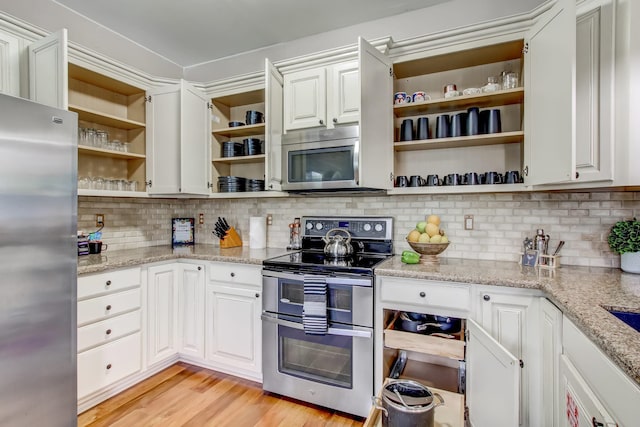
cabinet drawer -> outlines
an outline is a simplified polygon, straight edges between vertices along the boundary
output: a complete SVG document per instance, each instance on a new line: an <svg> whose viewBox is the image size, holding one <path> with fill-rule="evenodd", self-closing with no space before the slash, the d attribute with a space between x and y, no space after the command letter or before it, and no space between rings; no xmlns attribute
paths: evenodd
<svg viewBox="0 0 640 427"><path fill-rule="evenodd" d="M141 340L140 333L136 333L93 349L80 353L77 358L78 386L78 398L82 398L96 391L140 370L141 366Z"/></svg>
<svg viewBox="0 0 640 427"><path fill-rule="evenodd" d="M471 306L470 287L462 284L448 284L437 282L421 280L405 279L391 279L385 278L381 280L381 300L387 302L393 302L428 307L439 307L465 311L469 311Z"/></svg>
<svg viewBox="0 0 640 427"><path fill-rule="evenodd" d="M227 283L232 283L245 284L260 287L262 282L262 275L261 266L252 266L244 264L224 263L212 263L210 266L210 280L221 281Z"/></svg>
<svg viewBox="0 0 640 427"><path fill-rule="evenodd" d="M120 314L140 308L141 293L139 288L127 291L106 295L78 302L77 311L77 322L79 326L104 319L113 317Z"/></svg>
<svg viewBox="0 0 640 427"><path fill-rule="evenodd" d="M78 277L77 295L78 301L87 298L138 286L140 286L141 280L141 272L140 268L132 268L132 269L109 271L111 272L89 275L85 275Z"/></svg>
<svg viewBox="0 0 640 427"><path fill-rule="evenodd" d="M78 353L92 347L114 341L129 334L140 330L141 325L140 310L136 311L114 317L78 328L77 336Z"/></svg>

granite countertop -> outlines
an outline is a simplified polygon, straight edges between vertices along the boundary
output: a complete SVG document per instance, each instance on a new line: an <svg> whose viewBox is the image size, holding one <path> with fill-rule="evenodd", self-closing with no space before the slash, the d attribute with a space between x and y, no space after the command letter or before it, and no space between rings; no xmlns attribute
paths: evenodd
<svg viewBox="0 0 640 427"><path fill-rule="evenodd" d="M182 258L208 261L229 262L260 265L264 259L275 257L287 253L287 249L277 248L251 249L247 247L223 248L213 245L197 244L193 246L186 246L173 248L169 246L160 246L104 252L100 254L78 257L78 274L96 273L110 269L128 267L155 262L168 261Z"/></svg>
<svg viewBox="0 0 640 427"><path fill-rule="evenodd" d="M564 315L570 319L631 378L640 384L640 333L608 313L605 309L620 309L624 311L640 312L640 275L625 273L618 269L563 266L554 270L523 267L514 262L490 261L441 258L438 265L408 265L401 262L399 256L395 256L380 265L376 270L376 275L449 281L489 285L536 289L544 291L547 297L562 310Z"/></svg>

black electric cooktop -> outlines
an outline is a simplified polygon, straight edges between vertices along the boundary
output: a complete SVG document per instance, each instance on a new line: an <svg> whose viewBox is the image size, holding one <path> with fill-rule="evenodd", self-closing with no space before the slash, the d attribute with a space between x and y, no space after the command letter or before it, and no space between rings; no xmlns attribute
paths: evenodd
<svg viewBox="0 0 640 427"><path fill-rule="evenodd" d="M331 273L347 273L361 275L373 275L373 269L391 255L379 254L356 254L349 257L341 258L327 257L323 252L302 250L266 260L262 263L266 268L305 273L320 273L330 275L334 275Z"/></svg>

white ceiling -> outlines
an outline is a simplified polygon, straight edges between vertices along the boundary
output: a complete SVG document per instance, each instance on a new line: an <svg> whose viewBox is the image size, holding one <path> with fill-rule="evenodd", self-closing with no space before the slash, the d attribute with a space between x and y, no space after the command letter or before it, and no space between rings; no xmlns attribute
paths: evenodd
<svg viewBox="0 0 640 427"><path fill-rule="evenodd" d="M186 67L292 40L439 4L450 0L181 0L56 0L54 1L97 23L110 29L181 66Z"/></svg>

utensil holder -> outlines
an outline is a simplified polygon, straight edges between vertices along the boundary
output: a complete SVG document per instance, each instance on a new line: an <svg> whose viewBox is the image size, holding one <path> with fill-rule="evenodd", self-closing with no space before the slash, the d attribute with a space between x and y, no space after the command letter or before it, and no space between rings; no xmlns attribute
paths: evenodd
<svg viewBox="0 0 640 427"><path fill-rule="evenodd" d="M538 264L539 268L554 269L560 266L560 256L558 255L548 255L542 254L538 256Z"/></svg>
<svg viewBox="0 0 640 427"><path fill-rule="evenodd" d="M225 248L242 247L242 240L236 231L232 226L226 233L224 238L220 240L220 247Z"/></svg>

